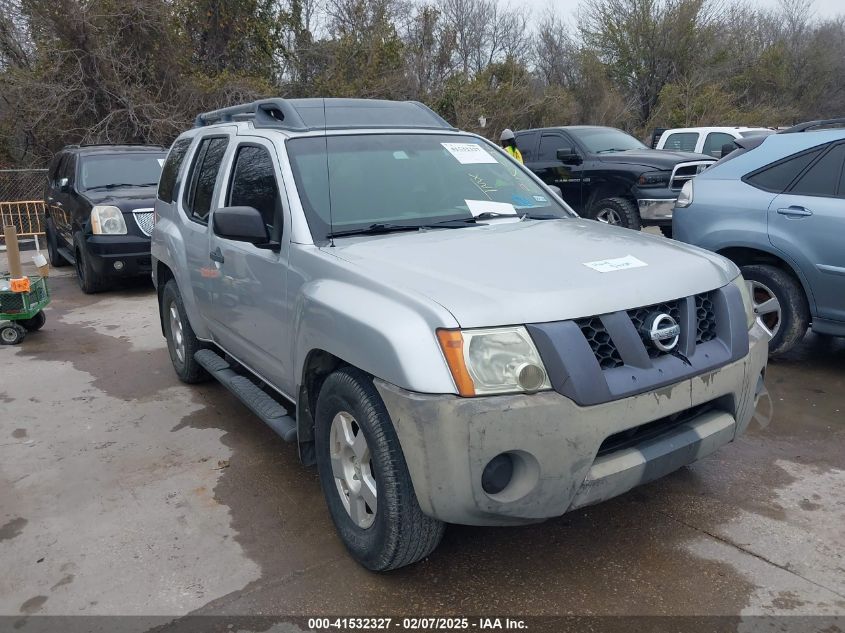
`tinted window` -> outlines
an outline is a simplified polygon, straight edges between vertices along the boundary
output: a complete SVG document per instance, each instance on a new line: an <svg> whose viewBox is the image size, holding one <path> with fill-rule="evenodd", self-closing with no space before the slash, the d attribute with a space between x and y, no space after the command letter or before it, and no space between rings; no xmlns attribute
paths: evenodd
<svg viewBox="0 0 845 633"><path fill-rule="evenodd" d="M58 178L59 165L65 155L62 153L57 153L52 160L49 167L48 174L48 178L51 183L55 182Z"/></svg>
<svg viewBox="0 0 845 633"><path fill-rule="evenodd" d="M834 196L842 173L843 163L845 159L845 144L841 144L834 147L823 156L805 173L799 179L790 190L790 193L814 196Z"/></svg>
<svg viewBox="0 0 845 633"><path fill-rule="evenodd" d="M74 154L68 154L60 166L59 173L59 178L68 178L70 184L75 184L76 178L77 156Z"/></svg>
<svg viewBox="0 0 845 633"><path fill-rule="evenodd" d="M754 186L768 191L780 193L784 191L807 166L820 154L821 150L818 149L794 156L764 168L746 177L746 181Z"/></svg>
<svg viewBox="0 0 845 633"><path fill-rule="evenodd" d="M538 136L536 132L516 133L516 139L517 147L523 155L523 159L526 161L533 161L537 160L536 153L535 155L537 136Z"/></svg>
<svg viewBox="0 0 845 633"><path fill-rule="evenodd" d="M557 150L566 147L572 147L572 144L567 142L564 138L558 135L550 134L545 134L541 137L538 155L538 160L543 161L558 161L557 154Z"/></svg>
<svg viewBox="0 0 845 633"><path fill-rule="evenodd" d="M212 198L218 173L228 142L227 138L221 137L203 139L198 148L191 175L189 180L191 184L186 196L185 207L192 218L204 222L206 221L210 211Z"/></svg>
<svg viewBox="0 0 845 633"><path fill-rule="evenodd" d="M598 154L632 150L648 149L643 143L629 134L615 128L595 127L575 127L567 130L590 152Z"/></svg>
<svg viewBox="0 0 845 633"><path fill-rule="evenodd" d="M174 189L179 170L192 141L190 138L183 138L176 141L171 148L163 167L159 181L158 198L169 203L174 201Z"/></svg>
<svg viewBox="0 0 845 633"><path fill-rule="evenodd" d="M278 240L281 234L282 216L281 200L272 160L265 147L245 146L238 149L232 174L228 204L232 206L247 206L255 208L261 213L273 239Z"/></svg>
<svg viewBox="0 0 845 633"><path fill-rule="evenodd" d="M675 133L669 135L662 149L667 150L677 151L694 152L698 140L699 134L694 132L688 133Z"/></svg>
<svg viewBox="0 0 845 633"><path fill-rule="evenodd" d="M164 153L144 153L138 152L129 154L98 154L81 157L80 186L85 190L109 188L128 187L157 186L164 157Z"/></svg>
<svg viewBox="0 0 845 633"><path fill-rule="evenodd" d="M720 132L711 132L706 137L702 151L702 153L718 158L722 157L722 146L728 144L733 144L734 138L732 135Z"/></svg>

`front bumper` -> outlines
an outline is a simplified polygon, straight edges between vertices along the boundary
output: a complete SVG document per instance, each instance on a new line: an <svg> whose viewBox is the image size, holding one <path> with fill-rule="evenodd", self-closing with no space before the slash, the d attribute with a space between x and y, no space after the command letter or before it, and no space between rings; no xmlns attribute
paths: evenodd
<svg viewBox="0 0 845 633"><path fill-rule="evenodd" d="M582 407L553 391L536 394L477 398L412 393L379 380L375 383L393 420L421 508L427 514L447 522L474 525L509 525L535 522L617 496L641 484L649 482L708 455L744 432L753 416L757 392L768 355L768 337L756 324L750 333L750 352L729 365L660 389L595 406ZM712 402L715 407L635 446L597 455L603 442L612 435ZM516 457L511 483L499 494L488 495L481 486L482 471L492 458L507 451Z"/></svg>
<svg viewBox="0 0 845 633"><path fill-rule="evenodd" d="M85 244L91 264L95 272L99 276L111 278L149 275L151 271L150 241L148 237L130 235L88 235L85 240ZM114 266L119 262L118 267Z"/></svg>
<svg viewBox="0 0 845 633"><path fill-rule="evenodd" d="M653 222L671 222L675 204L677 198L672 198L668 199L637 199L639 211L642 221Z"/></svg>

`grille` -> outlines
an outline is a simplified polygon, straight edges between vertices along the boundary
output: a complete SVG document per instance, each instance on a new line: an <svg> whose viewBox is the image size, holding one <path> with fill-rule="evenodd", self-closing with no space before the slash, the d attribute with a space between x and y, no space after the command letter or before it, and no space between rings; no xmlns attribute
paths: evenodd
<svg viewBox="0 0 845 633"><path fill-rule="evenodd" d="M634 309L628 311L629 317L646 344L646 349L650 357L653 358L667 354L657 348L647 339L643 333L648 316L655 313L664 313L668 314L674 319L676 323L681 323L680 310L678 301L672 301Z"/></svg>
<svg viewBox="0 0 845 633"><path fill-rule="evenodd" d="M576 320L576 323L583 333L602 369L611 369L622 366L624 364L616 346L611 339L610 335L605 328L599 317L594 317Z"/></svg>
<svg viewBox="0 0 845 633"><path fill-rule="evenodd" d="M700 161L702 162L684 163L677 165L673 171L670 182L671 189L680 190L686 181L690 180L703 171L708 167L713 164L713 161Z"/></svg>
<svg viewBox="0 0 845 633"><path fill-rule="evenodd" d="M703 293L695 296L695 303L697 323L697 332L696 341L698 344L710 341L716 338L716 323L712 293Z"/></svg>
<svg viewBox="0 0 845 633"><path fill-rule="evenodd" d="M137 210L133 212L137 225L144 235L150 236L154 225L154 211L151 209L144 209L142 210Z"/></svg>

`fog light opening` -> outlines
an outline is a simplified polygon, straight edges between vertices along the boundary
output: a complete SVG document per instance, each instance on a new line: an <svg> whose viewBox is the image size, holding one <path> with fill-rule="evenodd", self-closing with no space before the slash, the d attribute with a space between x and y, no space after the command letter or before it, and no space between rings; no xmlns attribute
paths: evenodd
<svg viewBox="0 0 845 633"><path fill-rule="evenodd" d="M512 455L508 453L502 453L490 460L483 470L481 481L483 490L488 494L493 495L500 493L509 485L513 477L514 469L514 463Z"/></svg>
<svg viewBox="0 0 845 633"><path fill-rule="evenodd" d="M529 363L525 363L517 370L517 380L520 387L527 391L538 391L543 385L546 379L546 375L543 369L537 365Z"/></svg>
<svg viewBox="0 0 845 633"><path fill-rule="evenodd" d="M114 270L120 271L124 268L124 264L125 263L120 260L118 260L113 263Z"/></svg>

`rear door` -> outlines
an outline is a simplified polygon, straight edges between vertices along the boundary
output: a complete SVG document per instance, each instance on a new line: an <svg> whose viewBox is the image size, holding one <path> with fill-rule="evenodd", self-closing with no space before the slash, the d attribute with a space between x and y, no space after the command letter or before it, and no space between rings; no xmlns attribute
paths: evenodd
<svg viewBox="0 0 845 633"><path fill-rule="evenodd" d="M74 185L75 156L69 153L64 153L61 158L57 167L55 180L51 189L51 195L48 201L51 209L51 213L58 235L59 245L72 249L73 240L72 221L72 214L74 203L71 189ZM62 188L62 182L67 178L67 186L63 192Z"/></svg>
<svg viewBox="0 0 845 633"><path fill-rule="evenodd" d="M811 287L819 317L845 322L845 246L842 238L845 233L845 178L842 173L845 166L845 142L840 142L823 149L785 191L773 199L768 212L768 229L771 243L797 262Z"/></svg>
<svg viewBox="0 0 845 633"><path fill-rule="evenodd" d="M289 232L285 230L287 210L283 202L286 198L282 183L277 176L280 172L278 155L273 144L267 139L238 137L223 183L220 206L246 206L255 208L262 214L272 241L281 243L278 250L263 249L248 243L230 240L211 234L211 248L219 275L213 278L210 312L222 346L265 379L281 388L291 387L285 383L290 367L291 351L289 313L286 307L286 289L289 247Z"/></svg>
<svg viewBox="0 0 845 633"><path fill-rule="evenodd" d="M582 182L585 157L573 140L561 131L550 130L542 132L537 153L537 160L532 170L547 184L559 187L563 198L576 212L582 212ZM581 154L582 163L578 165L565 164L557 158L557 151L568 147Z"/></svg>

